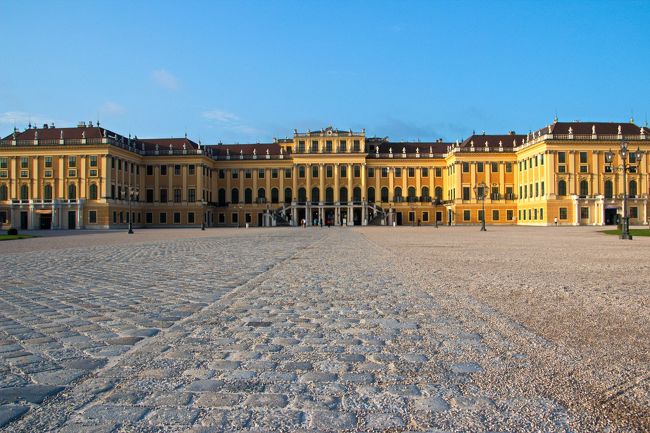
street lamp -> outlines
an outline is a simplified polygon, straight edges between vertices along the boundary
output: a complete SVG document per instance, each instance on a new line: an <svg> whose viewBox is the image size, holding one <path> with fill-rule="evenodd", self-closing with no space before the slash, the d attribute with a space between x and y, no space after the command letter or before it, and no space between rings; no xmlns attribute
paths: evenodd
<svg viewBox="0 0 650 433"><path fill-rule="evenodd" d="M623 165L616 166L612 165L614 154L611 149L605 153L605 160L609 167L611 167L612 171L622 171L623 175L623 184L624 188L623 199L623 207L622 230L619 239L632 240L632 236L629 230L629 218L627 200L627 173L630 168L628 164L628 160L630 153L628 149L628 142L622 141L620 145L619 154L622 164ZM634 153L636 158L636 163L639 163L642 157L642 152L638 146L637 149Z"/></svg>
<svg viewBox="0 0 650 433"><path fill-rule="evenodd" d="M128 188L128 234L133 234L134 232L132 228L132 219L131 204L133 193L133 188L130 186L126 188Z"/></svg>
<svg viewBox="0 0 650 433"><path fill-rule="evenodd" d="M482 201L482 210L481 227L480 231L486 231L485 222L485 192L488 186L483 182L482 182L474 187L474 191L476 195L477 199Z"/></svg>

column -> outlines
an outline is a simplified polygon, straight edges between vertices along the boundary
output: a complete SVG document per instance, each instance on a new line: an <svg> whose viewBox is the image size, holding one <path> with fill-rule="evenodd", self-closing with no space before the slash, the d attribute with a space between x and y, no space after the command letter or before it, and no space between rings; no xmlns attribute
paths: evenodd
<svg viewBox="0 0 650 433"><path fill-rule="evenodd" d="M87 182L87 178L86 174L87 170L86 166L87 164L87 159L85 155L84 155L79 158L79 175L77 179L77 199L86 199Z"/></svg>
<svg viewBox="0 0 650 433"><path fill-rule="evenodd" d="M568 156L567 173L569 174L568 183L568 189L567 193L570 195L576 194L577 189L576 186L577 179L575 167L575 155L574 151L568 151ZM579 218L579 215L576 217Z"/></svg>
<svg viewBox="0 0 650 433"><path fill-rule="evenodd" d="M319 202L324 202L325 200L325 183L324 168L324 164L320 162L319 167L319 191L320 193ZM323 210L321 209L318 211L320 212Z"/></svg>
<svg viewBox="0 0 650 433"><path fill-rule="evenodd" d="M306 191L307 203L311 202L312 197L311 196L311 164L306 164L305 174L306 178L306 188L305 186ZM309 221L312 218L308 218Z"/></svg>
<svg viewBox="0 0 650 433"><path fill-rule="evenodd" d="M153 199L155 203L156 202L160 200L160 195L159 191L160 185L160 167L159 165L155 165L153 166L154 174L154 195Z"/></svg>
<svg viewBox="0 0 650 433"><path fill-rule="evenodd" d="M204 201L204 186L203 188L204 180L204 167L202 164L198 164L196 170L196 188L197 200ZM205 200L206 202L208 198L206 194ZM202 208L202 212L204 211ZM203 219L200 221L204 221Z"/></svg>
<svg viewBox="0 0 650 433"><path fill-rule="evenodd" d="M347 165L347 181L348 197L348 201L349 203L352 199L352 183L353 173L352 168L353 170L353 164L349 163Z"/></svg>
<svg viewBox="0 0 650 433"><path fill-rule="evenodd" d="M271 171L268 167L264 169L265 177L265 186L267 201L269 203L271 203ZM281 192L279 189L278 194L278 201L280 200L280 196Z"/></svg>
<svg viewBox="0 0 650 433"><path fill-rule="evenodd" d="M366 183L366 164L364 161L361 166L361 193L362 199L363 201L367 201L368 197ZM364 209L365 211L365 207L364 205Z"/></svg>
<svg viewBox="0 0 650 433"><path fill-rule="evenodd" d="M58 159L59 166L57 171L57 175L56 177L58 185L58 192L55 191L55 197L62 199L65 195L65 180L64 182L65 176L65 162L64 164L65 159L62 155ZM18 195L15 196L18 197Z"/></svg>
<svg viewBox="0 0 650 433"><path fill-rule="evenodd" d="M173 203L174 196L173 185L173 173L174 166L172 165L167 167L168 186L168 190L167 195L168 203L171 202Z"/></svg>
<svg viewBox="0 0 650 433"><path fill-rule="evenodd" d="M184 163L181 167L182 179L182 184L181 201L183 202L187 202L188 198L187 190L188 188L188 165Z"/></svg>
<svg viewBox="0 0 650 433"><path fill-rule="evenodd" d="M19 173L17 167L18 163L17 162L17 157L10 157L9 164L10 173L9 174L10 186L9 199L19 199L18 185L17 179L19 179ZM15 224L15 220L12 214L12 224ZM52 192L54 193L56 198L56 190Z"/></svg>
<svg viewBox="0 0 650 433"><path fill-rule="evenodd" d="M101 198L106 199L110 196L110 192L112 172L111 167L111 157L108 155L103 156L101 174L102 174L101 181L102 182L101 187Z"/></svg>
<svg viewBox="0 0 650 433"><path fill-rule="evenodd" d="M388 167L389 187L388 185L389 191L389 202L394 202L394 167Z"/></svg>
<svg viewBox="0 0 650 433"><path fill-rule="evenodd" d="M339 168L339 164L338 162L334 164L334 202L340 202L340 183ZM337 218L337 225L338 223L338 216ZM337 216L338 214L338 208L337 210Z"/></svg>
<svg viewBox="0 0 650 433"><path fill-rule="evenodd" d="M505 197L505 165L503 161L499 161L499 193L501 197Z"/></svg>
<svg viewBox="0 0 650 433"><path fill-rule="evenodd" d="M32 164L32 184L31 189L32 193L31 195L33 199L42 198L41 189L39 183L39 156L34 156Z"/></svg>
<svg viewBox="0 0 650 433"><path fill-rule="evenodd" d="M232 173L234 170L230 169L232 170L225 170L226 186L226 201L230 203L232 203Z"/></svg>
<svg viewBox="0 0 650 433"><path fill-rule="evenodd" d="M407 198L408 194L408 188L407 183L408 171L407 167L402 167L402 196Z"/></svg>
<svg viewBox="0 0 650 433"><path fill-rule="evenodd" d="M434 167L430 167L428 168L429 174L429 196L432 197L432 200L435 200L435 181L434 183L435 177L435 169ZM435 219L435 214L434 217Z"/></svg>
<svg viewBox="0 0 650 433"><path fill-rule="evenodd" d="M253 183L252 190L252 195L253 203L257 203L257 199L258 197L257 193L258 187L258 176L259 170L257 169L253 169L252 172L252 179Z"/></svg>
<svg viewBox="0 0 650 433"><path fill-rule="evenodd" d="M296 199L292 201L296 201L298 196L297 175L298 170L297 169L297 165L294 164L292 168L292 192L293 196L292 199Z"/></svg>
<svg viewBox="0 0 650 433"><path fill-rule="evenodd" d="M550 151L545 154L546 185L545 186L547 194L549 198L555 198L557 183L555 180L555 152Z"/></svg>

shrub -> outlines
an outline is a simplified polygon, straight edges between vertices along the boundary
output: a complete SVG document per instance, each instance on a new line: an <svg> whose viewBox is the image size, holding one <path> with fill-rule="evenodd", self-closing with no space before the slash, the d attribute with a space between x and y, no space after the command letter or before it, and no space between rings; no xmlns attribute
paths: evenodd
<svg viewBox="0 0 650 433"><path fill-rule="evenodd" d="M15 228L10 228L9 230L8 228L7 235L18 235L18 230Z"/></svg>

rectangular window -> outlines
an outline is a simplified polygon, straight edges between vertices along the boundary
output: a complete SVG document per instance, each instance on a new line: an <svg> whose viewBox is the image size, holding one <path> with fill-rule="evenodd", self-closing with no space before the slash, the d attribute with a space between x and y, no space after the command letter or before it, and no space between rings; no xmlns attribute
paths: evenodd
<svg viewBox="0 0 650 433"><path fill-rule="evenodd" d="M528 209L528 220L530 220L532 215L531 209Z"/></svg>
<svg viewBox="0 0 650 433"><path fill-rule="evenodd" d="M301 166L298 167L298 177L301 178L305 178L305 167L301 165Z"/></svg>
<svg viewBox="0 0 650 433"><path fill-rule="evenodd" d="M166 188L161 188L160 191L160 202L163 203L167 203L168 199L168 192Z"/></svg>
<svg viewBox="0 0 650 433"><path fill-rule="evenodd" d="M167 222L167 214L163 212L159 214L159 223L162 224L166 224Z"/></svg>
<svg viewBox="0 0 650 433"><path fill-rule="evenodd" d="M318 141L316 140L312 140L311 143L311 152L317 152L318 150Z"/></svg>
<svg viewBox="0 0 650 433"><path fill-rule="evenodd" d="M630 218L638 218L638 207L630 207Z"/></svg>
<svg viewBox="0 0 650 433"><path fill-rule="evenodd" d="M115 211L113 211L113 223L117 223L117 212Z"/></svg>
<svg viewBox="0 0 650 433"><path fill-rule="evenodd" d="M20 167L23 169L28 169L29 167L29 158L27 157L21 157Z"/></svg>
<svg viewBox="0 0 650 433"><path fill-rule="evenodd" d="M436 167L435 170L435 177L442 177L442 168L440 167Z"/></svg>
<svg viewBox="0 0 650 433"><path fill-rule="evenodd" d="M90 224L96 224L97 222L97 212L94 210L90 210L88 216L88 220Z"/></svg>
<svg viewBox="0 0 650 433"><path fill-rule="evenodd" d="M298 143L298 153L304 153L305 151L305 142L304 140L300 140Z"/></svg>
<svg viewBox="0 0 650 433"><path fill-rule="evenodd" d="M565 173L566 171L566 166L564 165L559 165L558 168L558 172L561 173Z"/></svg>
<svg viewBox="0 0 650 433"><path fill-rule="evenodd" d="M539 156L540 160L540 165L544 165L544 154L540 154Z"/></svg>
<svg viewBox="0 0 650 433"><path fill-rule="evenodd" d="M535 183L535 197L538 197L539 195L539 184L537 183Z"/></svg>
<svg viewBox="0 0 650 433"><path fill-rule="evenodd" d="M219 213L218 216L218 222L221 224L225 223L225 214L223 213Z"/></svg>
<svg viewBox="0 0 650 433"><path fill-rule="evenodd" d="M173 223L176 224L180 224L181 222L181 216L180 212L174 212L173 215Z"/></svg>
<svg viewBox="0 0 650 433"><path fill-rule="evenodd" d="M161 165L160 168L160 175L162 176L166 176L167 174L167 165Z"/></svg>
<svg viewBox="0 0 650 433"><path fill-rule="evenodd" d="M545 209L541 208L539 210L539 216L540 220L543 220L544 218L544 210Z"/></svg>
<svg viewBox="0 0 650 433"><path fill-rule="evenodd" d="M588 171L588 166L586 165L580 165L580 173L587 173Z"/></svg>
<svg viewBox="0 0 650 433"><path fill-rule="evenodd" d="M265 177L265 169L258 169L258 179L264 179Z"/></svg>
<svg viewBox="0 0 650 433"><path fill-rule="evenodd" d="M146 192L146 202L151 203L155 202L154 201L154 190L152 189L147 189Z"/></svg>
<svg viewBox="0 0 650 433"><path fill-rule="evenodd" d="M347 177L347 166L343 165L340 168L340 177L342 178Z"/></svg>
<svg viewBox="0 0 650 433"><path fill-rule="evenodd" d="M252 217L251 213L246 213L245 216L245 222L247 223L251 223L252 221Z"/></svg>
<svg viewBox="0 0 650 433"><path fill-rule="evenodd" d="M428 211L424 211L422 214L422 221L424 222L428 222L429 220L429 213Z"/></svg>
<svg viewBox="0 0 650 433"><path fill-rule="evenodd" d="M44 177L52 177L53 175L53 174L52 170L45 170L44 175Z"/></svg>
<svg viewBox="0 0 650 433"><path fill-rule="evenodd" d="M0 178L6 179L7 177L8 179L8 171L6 170L0 170Z"/></svg>
<svg viewBox="0 0 650 433"><path fill-rule="evenodd" d="M218 172L218 178L221 179L225 179L225 170L223 169L219 169Z"/></svg>
<svg viewBox="0 0 650 433"><path fill-rule="evenodd" d="M91 156L90 155L89 163L90 167L97 167L98 165L97 156L93 156L95 155Z"/></svg>
<svg viewBox="0 0 650 433"><path fill-rule="evenodd" d="M178 188L174 189L174 202L177 203L181 202L182 196L182 190Z"/></svg>
<svg viewBox="0 0 650 433"><path fill-rule="evenodd" d="M518 210L518 219L521 220L522 220L522 211L520 210ZM525 213L524 214L525 216Z"/></svg>
<svg viewBox="0 0 650 433"><path fill-rule="evenodd" d="M588 160L588 156L587 152L580 152L579 155L579 159L581 164L587 164Z"/></svg>
<svg viewBox="0 0 650 433"><path fill-rule="evenodd" d="M368 167L367 174L370 179L371 177L374 178L375 176L375 169L371 167L369 169Z"/></svg>
<svg viewBox="0 0 650 433"><path fill-rule="evenodd" d="M76 177L76 171L75 169L72 169L68 170L68 177Z"/></svg>
<svg viewBox="0 0 650 433"><path fill-rule="evenodd" d="M231 220L233 224L238 224L238 213L233 213L231 216Z"/></svg>
<svg viewBox="0 0 650 433"><path fill-rule="evenodd" d="M408 221L410 222L414 222L415 218L415 212L411 211L409 212L408 213Z"/></svg>
<svg viewBox="0 0 650 433"><path fill-rule="evenodd" d="M189 166L188 164L188 175L192 176L195 175L196 171L196 166L194 164L190 164Z"/></svg>
<svg viewBox="0 0 650 433"><path fill-rule="evenodd" d="M68 167L70 168L72 168L76 167L76 156L69 156L68 159Z"/></svg>
<svg viewBox="0 0 650 433"><path fill-rule="evenodd" d="M464 210L463 213L463 220L466 221L470 221L471 217L470 211L468 210Z"/></svg>
<svg viewBox="0 0 650 433"><path fill-rule="evenodd" d="M175 165L174 166L174 176L180 176L181 174L181 165L177 165L179 164Z"/></svg>
<svg viewBox="0 0 650 433"><path fill-rule="evenodd" d="M271 168L271 178L275 179L278 178L279 174L279 172L277 168L273 168L272 170Z"/></svg>
<svg viewBox="0 0 650 433"><path fill-rule="evenodd" d="M194 224L195 220L195 216L194 212L188 212L188 224Z"/></svg>
<svg viewBox="0 0 650 433"><path fill-rule="evenodd" d="M145 215L145 222L148 224L152 224L153 222L153 213L151 212L146 212Z"/></svg>
<svg viewBox="0 0 650 433"><path fill-rule="evenodd" d="M476 164L477 172L481 173L484 172L484 163L482 162L477 162Z"/></svg>
<svg viewBox="0 0 650 433"><path fill-rule="evenodd" d="M498 221L499 219L499 211L497 210L493 210L492 213L492 220L494 221Z"/></svg>
<svg viewBox="0 0 650 433"><path fill-rule="evenodd" d="M429 169L427 168L421 168L421 177L428 177L429 175Z"/></svg>
<svg viewBox="0 0 650 433"><path fill-rule="evenodd" d="M581 219L588 219L589 217L589 208L587 207L581 207L580 210Z"/></svg>
<svg viewBox="0 0 650 433"><path fill-rule="evenodd" d="M411 177L409 178L415 177L415 168L411 167L409 167L408 170L408 177Z"/></svg>
<svg viewBox="0 0 650 433"><path fill-rule="evenodd" d="M513 219L513 210L507 210L506 213L506 217L507 221L512 221Z"/></svg>
<svg viewBox="0 0 650 433"><path fill-rule="evenodd" d="M189 188L188 191L188 202L196 202L196 189L192 188Z"/></svg>
<svg viewBox="0 0 650 433"><path fill-rule="evenodd" d="M326 173L326 177L329 178L333 177L333 167L331 165L327 165L325 169Z"/></svg>
<svg viewBox="0 0 650 433"><path fill-rule="evenodd" d="M97 177L98 175L98 170L96 169L90 169L89 172L90 177Z"/></svg>
<svg viewBox="0 0 650 433"><path fill-rule="evenodd" d="M333 143L332 140L326 140L326 144L325 148L326 152L332 152L333 147Z"/></svg>
<svg viewBox="0 0 650 433"><path fill-rule="evenodd" d="M479 221L483 221L484 216L483 211L484 210L479 210L477 213L478 222Z"/></svg>
<svg viewBox="0 0 650 433"><path fill-rule="evenodd" d="M395 168L395 177L401 177L402 175L402 169L400 168Z"/></svg>
<svg viewBox="0 0 650 433"><path fill-rule="evenodd" d="M340 152L347 152L347 145L346 140L340 140Z"/></svg>
<svg viewBox="0 0 650 433"><path fill-rule="evenodd" d="M545 195L545 185L543 180L540 185L541 185L541 189L540 193L542 197L543 196Z"/></svg>
<svg viewBox="0 0 650 433"><path fill-rule="evenodd" d="M512 163L510 162L506 162L505 168L507 169L505 170L507 173L511 173L512 171Z"/></svg>
<svg viewBox="0 0 650 433"><path fill-rule="evenodd" d="M558 152L558 163L561 164L565 164L566 162L566 153L564 152Z"/></svg>
<svg viewBox="0 0 650 433"><path fill-rule="evenodd" d="M491 165L491 172L495 173L498 172L498 163L494 162L492 162Z"/></svg>
<svg viewBox="0 0 650 433"><path fill-rule="evenodd" d="M252 170L250 169L244 169L245 179L252 179Z"/></svg>
<svg viewBox="0 0 650 433"><path fill-rule="evenodd" d="M152 165L147 165L146 168L146 175L151 176L154 174L154 169Z"/></svg>
<svg viewBox="0 0 650 433"><path fill-rule="evenodd" d="M8 167L8 158L4 157L3 157L1 158L0 159L0 169L7 169ZM50 168L51 166L51 157L49 157L45 157L46 165L48 158L49 158L50 162ZM47 168L47 165L46 166Z"/></svg>
<svg viewBox="0 0 650 433"><path fill-rule="evenodd" d="M388 168L386 167L382 167L381 170L381 177L384 178L388 177Z"/></svg>
<svg viewBox="0 0 650 433"><path fill-rule="evenodd" d="M353 168L354 177L356 178L360 177L360 173L361 169L360 165L354 165Z"/></svg>
<svg viewBox="0 0 650 433"><path fill-rule="evenodd" d="M537 219L538 215L537 215L538 213L536 207L534 210L534 217L533 219L537 220L538 218Z"/></svg>
<svg viewBox="0 0 650 433"><path fill-rule="evenodd" d="M470 200L470 188L468 187L463 187L463 200Z"/></svg>
<svg viewBox="0 0 650 433"><path fill-rule="evenodd" d="M468 162L463 162L462 165L462 172L465 173L469 173L470 169L470 166Z"/></svg>
<svg viewBox="0 0 650 433"><path fill-rule="evenodd" d="M315 164L311 167L312 174L312 178L318 178L319 176L319 166Z"/></svg>
<svg viewBox="0 0 650 433"><path fill-rule="evenodd" d="M26 178L29 177L29 173L28 170L21 170L20 175L20 177ZM71 171L73 172L72 176L74 176L74 170Z"/></svg>
<svg viewBox="0 0 650 433"><path fill-rule="evenodd" d="M292 178L292 169L288 168L287 167L284 171L284 177L285 179L289 179Z"/></svg>
<svg viewBox="0 0 650 433"><path fill-rule="evenodd" d="M354 140L353 143L353 151L358 152L360 151L360 140Z"/></svg>
<svg viewBox="0 0 650 433"><path fill-rule="evenodd" d="M232 169L231 171L231 175L232 179L238 179L239 174L239 170L237 169Z"/></svg>

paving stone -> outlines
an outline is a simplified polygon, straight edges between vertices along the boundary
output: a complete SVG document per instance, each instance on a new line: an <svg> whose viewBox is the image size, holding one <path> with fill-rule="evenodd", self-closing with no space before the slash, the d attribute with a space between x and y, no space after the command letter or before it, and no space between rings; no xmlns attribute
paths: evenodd
<svg viewBox="0 0 650 433"><path fill-rule="evenodd" d="M146 420L149 424L156 426L162 426L179 425L177 424L188 426L192 425L199 415L199 410L188 408L162 408L160 409L156 409L152 411L147 415Z"/></svg>
<svg viewBox="0 0 650 433"><path fill-rule="evenodd" d="M300 376L300 382L332 382L336 381L338 377L337 374L332 373L316 372L309 372Z"/></svg>
<svg viewBox="0 0 650 433"><path fill-rule="evenodd" d="M48 397L52 396L62 391L65 388L61 386L37 385L26 385L21 387L4 388L0 389L0 404L17 402L20 401L27 401L27 402L40 404Z"/></svg>
<svg viewBox="0 0 650 433"><path fill-rule="evenodd" d="M354 413L350 413L338 411L314 411L309 414L309 426L315 429L324 431L345 430L355 429L357 426L357 418Z"/></svg>
<svg viewBox="0 0 650 433"><path fill-rule="evenodd" d="M100 404L92 407L83 412L83 416L87 419L96 421L101 423L106 422L114 422L121 423L126 422L133 423L143 418L149 409L145 408L107 404Z"/></svg>
<svg viewBox="0 0 650 433"><path fill-rule="evenodd" d="M382 431L390 429L401 428L405 427L404 420L398 415L391 414L385 413L369 413L366 417L366 428L373 430L377 430Z"/></svg>
<svg viewBox="0 0 650 433"><path fill-rule="evenodd" d="M450 406L443 398L438 396L432 397L425 397L416 399L413 401L414 407L417 411L418 410L433 412L443 412L449 410Z"/></svg>
<svg viewBox="0 0 650 433"><path fill-rule="evenodd" d="M0 407L0 428L6 425L12 421L20 417L29 410L29 406L21 405L8 405L2 404Z"/></svg>
<svg viewBox="0 0 650 433"><path fill-rule="evenodd" d="M85 370L62 369L60 370L55 370L36 373L32 375L32 379L37 383L51 385L68 385L88 373Z"/></svg>
<svg viewBox="0 0 650 433"><path fill-rule="evenodd" d="M461 363L456 363L451 366L451 370L455 373L461 373L459 374L468 373L478 373L483 371L482 367L476 363L472 362L463 362Z"/></svg>
<svg viewBox="0 0 650 433"><path fill-rule="evenodd" d="M232 407L238 405L242 400L242 395L234 393L214 393L204 393L199 395L195 400L194 405L201 407L212 407L223 408Z"/></svg>
<svg viewBox="0 0 650 433"><path fill-rule="evenodd" d="M285 407L288 403L288 399L286 395L276 394L252 394L247 397L245 404L251 407L281 408Z"/></svg>

